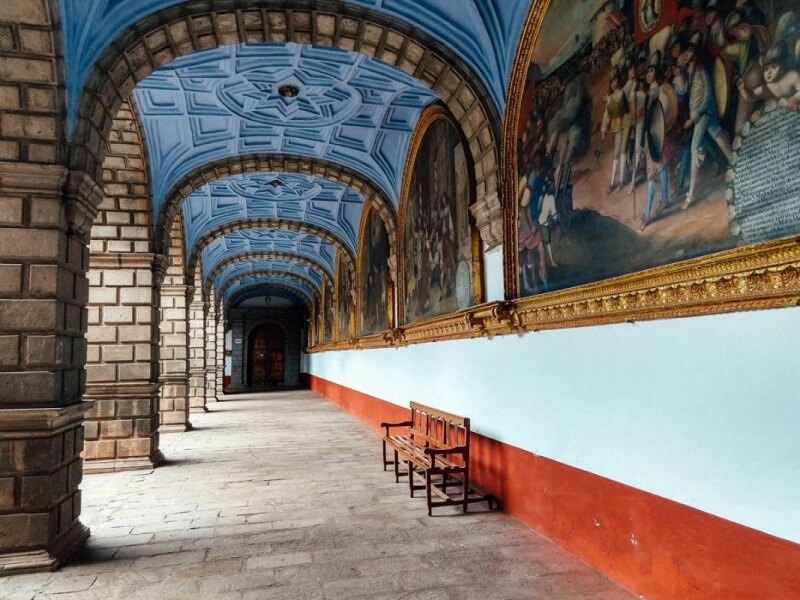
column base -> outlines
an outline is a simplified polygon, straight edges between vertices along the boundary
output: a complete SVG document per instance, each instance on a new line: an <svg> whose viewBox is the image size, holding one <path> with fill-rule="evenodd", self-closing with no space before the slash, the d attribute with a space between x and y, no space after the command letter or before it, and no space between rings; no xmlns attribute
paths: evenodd
<svg viewBox="0 0 800 600"><path fill-rule="evenodd" d="M159 449L152 457L138 457L105 459L85 460L83 470L84 474L92 474L136 470L151 470L157 467L164 462L165 458L162 452Z"/></svg>
<svg viewBox="0 0 800 600"><path fill-rule="evenodd" d="M179 424L164 424L160 425L159 429L160 433L180 433L192 431L193 427L191 423L181 423Z"/></svg>
<svg viewBox="0 0 800 600"><path fill-rule="evenodd" d="M0 577L8 575L52 571L57 569L64 562L87 540L90 534L90 530L77 520L69 531L55 540L49 549L37 550L4 554L0 554Z"/></svg>
<svg viewBox="0 0 800 600"><path fill-rule="evenodd" d="M205 413L209 412L209 409L204 405L205 406L191 407L190 408L190 413Z"/></svg>

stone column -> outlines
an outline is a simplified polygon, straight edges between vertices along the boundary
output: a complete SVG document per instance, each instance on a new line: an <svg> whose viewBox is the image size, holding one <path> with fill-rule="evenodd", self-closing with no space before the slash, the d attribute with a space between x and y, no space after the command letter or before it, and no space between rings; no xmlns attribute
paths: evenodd
<svg viewBox="0 0 800 600"><path fill-rule="evenodd" d="M164 274L165 258L147 253L114 253L106 251L92 254L90 260L89 329L88 333L87 388L86 397L94 402L92 410L86 415L84 456L86 472L101 472L154 467L163 460L159 447L158 384L159 373L158 354L158 325L159 286ZM92 228L99 238L109 226L100 225ZM104 246L103 239L93 239L92 245Z"/></svg>
<svg viewBox="0 0 800 600"><path fill-rule="evenodd" d="M160 432L183 432L191 429L189 417L188 325L187 296L189 289L185 284L185 277L183 271L184 258L180 217L172 226L171 244L169 251L169 261L165 278L161 288L160 331L161 344L160 351L160 380L161 386L159 400Z"/></svg>
<svg viewBox="0 0 800 600"><path fill-rule="evenodd" d="M205 351L205 355L206 367L205 371L206 395L206 406L210 403L217 401L217 367L216 320L216 308L214 299L213 289L210 295L209 309L206 314Z"/></svg>
<svg viewBox="0 0 800 600"><path fill-rule="evenodd" d="M216 396L218 400L221 400L224 394L225 339L224 318L222 312L222 306L220 306L220 310L216 315L216 349L217 365L216 388Z"/></svg>
<svg viewBox="0 0 800 600"><path fill-rule="evenodd" d="M241 312L236 310L231 310L232 352L231 361L232 365L231 378L231 389L240 389L247 386L247 380L245 372L245 361L244 350L245 346L244 333L244 323Z"/></svg>
<svg viewBox="0 0 800 600"><path fill-rule="evenodd" d="M85 174L71 173L59 166L0 162L0 573L54 569L88 537L88 529L79 520L81 504L79 486L82 476L83 419L91 404L82 401L85 384L83 367L86 359L86 321L88 249L88 233L102 194L95 182Z"/></svg>
<svg viewBox="0 0 800 600"><path fill-rule="evenodd" d="M190 412L206 412L206 393L205 326L208 304L203 302L201 291L199 287L196 292L192 294L194 296L189 305L189 402Z"/></svg>

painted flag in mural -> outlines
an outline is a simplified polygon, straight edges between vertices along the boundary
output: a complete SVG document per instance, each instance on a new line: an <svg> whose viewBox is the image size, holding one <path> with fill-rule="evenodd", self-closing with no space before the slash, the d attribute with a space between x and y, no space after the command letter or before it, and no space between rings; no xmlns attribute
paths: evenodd
<svg viewBox="0 0 800 600"><path fill-rule="evenodd" d="M677 16L677 0L634 0L634 24L635 40L637 44L641 44L650 38L651 36L667 26L674 23Z"/></svg>

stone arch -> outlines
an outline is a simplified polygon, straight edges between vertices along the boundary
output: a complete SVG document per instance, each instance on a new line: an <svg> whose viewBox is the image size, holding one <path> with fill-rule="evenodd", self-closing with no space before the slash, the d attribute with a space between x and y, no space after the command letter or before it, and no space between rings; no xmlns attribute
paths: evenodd
<svg viewBox="0 0 800 600"><path fill-rule="evenodd" d="M312 234L334 245L347 264L348 268L355 269L355 258L352 252L341 238L320 227L306 222L272 218L250 218L236 221L216 227L202 236L192 250L187 264L185 273L188 281L193 281L195 270L199 263L202 250L216 238L226 234L248 229L282 229L301 233Z"/></svg>
<svg viewBox="0 0 800 600"><path fill-rule="evenodd" d="M314 290L318 287L315 282L301 275L284 271L272 270L257 270L251 272L238 275L225 282L225 284L220 288L217 299L217 304L220 305L224 299L225 292L239 281L252 278L263 277L279 277L293 280L308 286L310 290ZM324 279L320 287L324 287L326 283Z"/></svg>
<svg viewBox="0 0 800 600"><path fill-rule="evenodd" d="M290 173L316 176L346 186L363 196L366 207L369 203L376 207L389 232L393 233L396 228L396 212L390 200L367 178L354 170L327 160L312 158L289 154L245 154L211 162L186 174L183 178L173 189L162 204L154 234L156 248L168 247L171 230L170 223L176 218L184 201L193 193L208 183L234 175L264 172Z"/></svg>
<svg viewBox="0 0 800 600"><path fill-rule="evenodd" d="M118 106L148 74L178 57L204 49L236 43L287 42L332 46L364 54L400 68L434 91L459 122L468 140L476 170L478 196L498 199L498 171L500 146L499 113L484 85L453 51L409 24L376 12L342 3L332 5L322 0L306 0L301 8L287 0L276 2L268 9L249 8L247 0L210 0L206 2L183 3L149 15L123 32L102 54L88 78L81 98L70 161L72 169L98 174L105 150L104 143Z"/></svg>
<svg viewBox="0 0 800 600"><path fill-rule="evenodd" d="M253 259L282 259L291 260L313 268L321 272L322 274L327 275L326 267L321 263L299 255L288 252L276 251L252 251L235 255L228 258L223 261L212 270L205 279L205 285L212 289L217 276L227 267L237 263Z"/></svg>
<svg viewBox="0 0 800 600"><path fill-rule="evenodd" d="M272 283L274 284L270 284L270 289L279 290L290 294L302 301L310 315L311 307L311 299L304 295L296 289L282 284ZM231 308L234 308L235 303L242 297L262 287L261 285L256 284L255 285L245 286L234 294L231 298L229 303Z"/></svg>

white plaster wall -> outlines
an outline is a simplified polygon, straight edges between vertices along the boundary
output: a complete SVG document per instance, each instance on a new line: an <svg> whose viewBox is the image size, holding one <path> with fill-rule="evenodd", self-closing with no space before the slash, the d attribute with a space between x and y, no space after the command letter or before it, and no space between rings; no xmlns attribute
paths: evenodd
<svg viewBox="0 0 800 600"><path fill-rule="evenodd" d="M507 443L795 542L800 542L800 371L796 354L800 335L800 309L774 310L532 333L524 335L426 344L397 349L335 352L309 355L305 363L311 374L403 406L412 399L471 417L474 430Z"/></svg>
<svg viewBox="0 0 800 600"><path fill-rule="evenodd" d="M503 264L503 250L501 245L491 250L483 252L483 262L486 298L486 302L497 301L501 301L505 299Z"/></svg>

